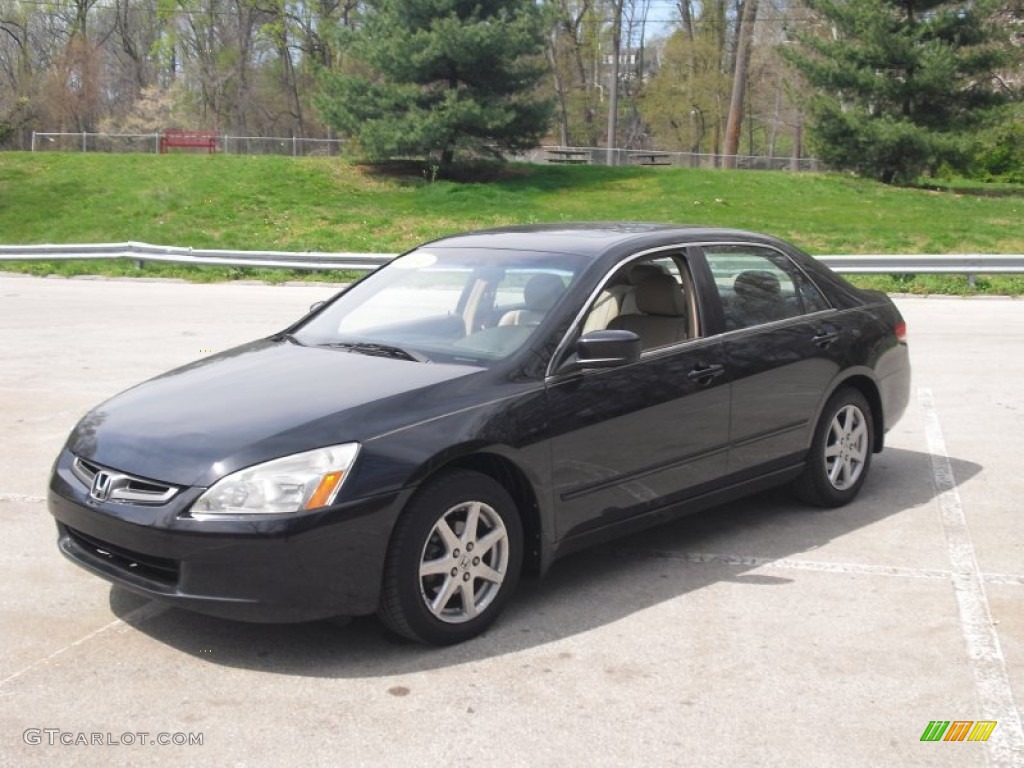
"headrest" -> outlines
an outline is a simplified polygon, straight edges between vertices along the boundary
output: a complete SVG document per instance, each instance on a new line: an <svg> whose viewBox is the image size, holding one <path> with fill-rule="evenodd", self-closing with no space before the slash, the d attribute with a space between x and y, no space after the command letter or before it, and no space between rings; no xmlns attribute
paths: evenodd
<svg viewBox="0 0 1024 768"><path fill-rule="evenodd" d="M649 263L640 263L631 268L628 275L628 280L631 285L638 286L647 278L653 275L666 275L667 273L659 266Z"/></svg>
<svg viewBox="0 0 1024 768"><path fill-rule="evenodd" d="M556 275L547 273L542 273L531 277L524 287L524 300L527 309L538 312L545 312L551 308L565 290L565 286L562 280Z"/></svg>
<svg viewBox="0 0 1024 768"><path fill-rule="evenodd" d="M781 294L781 288L778 278L769 271L761 270L748 270L737 275L733 284L734 290L737 295L745 298L765 300L773 299Z"/></svg>
<svg viewBox="0 0 1024 768"><path fill-rule="evenodd" d="M635 297L637 309L646 314L674 317L686 317L686 307L681 288L674 278L664 272L648 276L637 287Z"/></svg>

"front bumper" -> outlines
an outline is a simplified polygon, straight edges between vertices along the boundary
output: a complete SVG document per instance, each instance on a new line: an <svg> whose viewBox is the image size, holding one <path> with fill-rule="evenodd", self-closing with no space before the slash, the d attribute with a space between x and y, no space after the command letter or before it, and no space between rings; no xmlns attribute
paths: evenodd
<svg viewBox="0 0 1024 768"><path fill-rule="evenodd" d="M334 616L367 614L376 611L388 539L401 506L400 493L391 493L343 503L320 512L255 520L196 521L184 514L203 489L185 489L166 504L157 506L93 501L84 486L71 471L72 454L65 450L57 460L48 495L49 509L57 521L59 549L76 564L133 592L199 612L230 619L263 622L298 622Z"/></svg>

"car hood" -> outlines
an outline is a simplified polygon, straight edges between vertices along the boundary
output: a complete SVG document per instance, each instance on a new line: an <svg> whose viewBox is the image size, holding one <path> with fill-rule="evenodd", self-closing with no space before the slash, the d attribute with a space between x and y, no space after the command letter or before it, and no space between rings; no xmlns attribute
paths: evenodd
<svg viewBox="0 0 1024 768"><path fill-rule="evenodd" d="M77 456L126 473L174 484L204 486L235 470L273 458L326 445L363 440L405 425L402 415L413 401L420 415L434 402L438 408L459 407L448 388L439 393L441 383L482 374L483 369L467 366L412 362L325 348L308 347L289 341L263 340L237 347L160 375L106 401L83 417L70 436L67 447Z"/></svg>

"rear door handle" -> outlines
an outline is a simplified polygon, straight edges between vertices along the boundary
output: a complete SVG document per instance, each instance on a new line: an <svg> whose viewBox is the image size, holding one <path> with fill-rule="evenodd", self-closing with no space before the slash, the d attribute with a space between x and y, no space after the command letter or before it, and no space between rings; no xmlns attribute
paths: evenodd
<svg viewBox="0 0 1024 768"><path fill-rule="evenodd" d="M698 364L689 372L688 377L692 380L702 385L706 385L725 373L724 366L720 364L704 365Z"/></svg>
<svg viewBox="0 0 1024 768"><path fill-rule="evenodd" d="M839 333L833 330L819 329L812 338L812 342L819 347L825 349L835 342L839 337Z"/></svg>

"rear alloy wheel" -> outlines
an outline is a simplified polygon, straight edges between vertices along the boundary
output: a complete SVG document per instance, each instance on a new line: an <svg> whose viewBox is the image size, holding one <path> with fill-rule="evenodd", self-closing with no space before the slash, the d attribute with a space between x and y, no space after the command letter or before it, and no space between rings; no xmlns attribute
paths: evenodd
<svg viewBox="0 0 1024 768"><path fill-rule="evenodd" d="M867 476L871 461L874 442L872 411L866 399L857 389L841 389L828 401L818 424L803 473L794 484L797 494L804 502L824 507L837 507L849 503L857 495Z"/></svg>
<svg viewBox="0 0 1024 768"><path fill-rule="evenodd" d="M399 634L417 641L441 645L461 642L482 632L494 621L517 586L522 559L522 529L515 503L503 486L484 474L458 469L429 482L416 495L401 516L395 530L386 563L379 614L386 625Z"/></svg>

